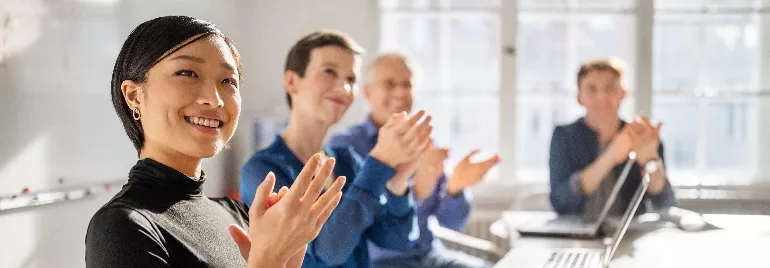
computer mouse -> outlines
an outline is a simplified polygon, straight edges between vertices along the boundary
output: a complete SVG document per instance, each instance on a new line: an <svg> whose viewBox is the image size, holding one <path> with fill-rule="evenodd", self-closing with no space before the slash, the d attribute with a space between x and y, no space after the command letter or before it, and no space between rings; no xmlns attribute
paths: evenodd
<svg viewBox="0 0 770 268"><path fill-rule="evenodd" d="M682 215L677 226L684 231L693 232L702 230L706 227L707 223L704 218L700 215L696 213L688 213L683 215Z"/></svg>
<svg viewBox="0 0 770 268"><path fill-rule="evenodd" d="M679 229L689 232L702 231L708 229L709 225L703 217L702 215L694 211L689 210L676 207L672 207L658 212L662 220L667 221L671 223Z"/></svg>

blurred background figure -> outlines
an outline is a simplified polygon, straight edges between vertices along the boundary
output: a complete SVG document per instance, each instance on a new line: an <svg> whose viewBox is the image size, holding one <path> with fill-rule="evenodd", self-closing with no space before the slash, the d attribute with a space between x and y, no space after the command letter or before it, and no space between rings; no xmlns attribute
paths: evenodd
<svg viewBox="0 0 770 268"><path fill-rule="evenodd" d="M601 59L584 63L579 69L577 76L578 91L577 102L587 110L585 116L568 125L557 126L554 131L551 144L549 165L550 169L551 203L555 211L561 214L573 214L588 215L594 218L599 215L617 182L631 151L636 152L636 161L625 180L620 193L610 210L610 215L621 215L626 209L641 181L645 164L652 161L658 162L659 169L650 175L650 185L647 189L646 196L656 208L667 208L676 205L674 193L667 179L662 157L663 147L659 135L660 125L652 126L646 118L640 118L630 123L620 119L619 114L620 104L628 93L622 83L625 70L624 64L617 59ZM636 212L642 214L649 210L641 206Z"/></svg>
<svg viewBox="0 0 770 268"><path fill-rule="evenodd" d="M420 238L413 249L405 252L393 251L370 245L375 267L487 267L491 265L478 258L447 249L433 235L429 227L429 218L435 217L440 225L455 230L463 229L470 213L471 192L468 187L480 182L490 169L500 161L498 155L480 162L471 162L471 158L479 151L470 152L454 168L452 175L448 178L444 173L444 163L448 156L449 149L433 146L422 159L412 181L415 197L418 202L418 222L420 229ZM379 130L394 113L411 112L414 98L414 71L409 60L405 55L397 53L382 53L375 58L368 68L368 79L364 85L364 96L371 109L370 114L363 123L354 126L343 133L333 136L329 142L330 146L340 148L351 146L361 155L368 155L377 142Z"/></svg>

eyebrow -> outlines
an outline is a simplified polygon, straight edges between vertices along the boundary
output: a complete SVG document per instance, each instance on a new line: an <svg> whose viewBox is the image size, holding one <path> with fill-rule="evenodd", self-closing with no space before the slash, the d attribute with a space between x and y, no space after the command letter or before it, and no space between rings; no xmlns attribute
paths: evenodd
<svg viewBox="0 0 770 268"><path fill-rule="evenodd" d="M172 60L185 60L203 64L206 61L202 58L188 55L180 55L169 59Z"/></svg>
<svg viewBox="0 0 770 268"><path fill-rule="evenodd" d="M323 62L322 65L325 66L338 67L338 64L334 62Z"/></svg>
<svg viewBox="0 0 770 268"><path fill-rule="evenodd" d="M180 55L169 59L172 60L185 60L190 61L201 64L205 63L204 59L199 57L187 55ZM232 65L222 61L221 66L224 68L231 71L235 71L235 69Z"/></svg>

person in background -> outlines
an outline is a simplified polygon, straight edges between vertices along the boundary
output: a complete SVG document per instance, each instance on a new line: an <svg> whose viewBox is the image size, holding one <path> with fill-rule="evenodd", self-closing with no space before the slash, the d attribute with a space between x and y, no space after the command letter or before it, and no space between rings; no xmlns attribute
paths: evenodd
<svg viewBox="0 0 770 268"><path fill-rule="evenodd" d="M619 108L628 91L623 87L624 73L624 65L619 59L611 58L591 61L583 64L577 74L578 93L577 102L587 110L585 116L570 124L555 127L551 141L549 165L550 173L550 201L555 211L560 214L576 214L596 218L607 200L631 151L637 152L636 163L632 168L617 199L610 210L611 215L622 214L627 207L642 178L645 164L652 161L658 162L658 170L650 175L651 181L645 196L645 203L650 203L657 209L664 209L676 205L676 200L664 167L664 148L659 136L660 124L652 125L645 117L638 117L635 121L628 123L620 119ZM643 206L638 209L638 214L649 212L648 208Z"/></svg>
<svg viewBox="0 0 770 268"><path fill-rule="evenodd" d="M312 180L312 171L319 163L318 158L297 177L294 187L270 194L276 179L270 174L254 193L252 207L228 198L209 198L201 191L206 175L201 166L202 159L214 156L224 148L235 132L241 109L240 86L242 71L241 59L232 41L211 23L185 16L167 16L153 19L138 25L130 34L121 48L113 70L111 86L112 103L140 158L128 174L128 181L119 193L92 216L85 239L85 267L300 267L307 244L314 238L339 202L344 179L339 179L322 195L323 180ZM321 168L320 176L329 176L333 165L327 161ZM248 234L241 228L248 228Z"/></svg>
<svg viewBox="0 0 770 268"><path fill-rule="evenodd" d="M418 202L418 219L420 231L420 237L415 248L405 252L392 251L375 245L370 246L375 267L381 268L390 267L487 267L492 266L481 259L462 253L447 249L433 235L428 227L429 217L435 217L440 225L456 230L461 229L467 221L470 211L471 194L466 188L479 182L489 170L499 162L498 155L478 163L471 162L471 158L477 151L471 152L457 165L449 179L444 173L444 163L448 155L448 149L431 147L417 169L413 181L414 192ZM365 96L371 107L371 113L363 123L352 127L343 133L336 135L330 139L329 146L339 148L351 146L361 155L370 154L383 137L380 133L392 114L412 110L414 77L413 65L405 55L391 52L378 55L369 66L367 81L365 87Z"/></svg>
<svg viewBox="0 0 770 268"><path fill-rule="evenodd" d="M430 144L430 117L421 111L409 117L406 113L389 114L386 125L379 131L382 137L370 155L363 157L350 148L325 148L323 143L330 128L341 119L353 101L354 89L359 76L362 48L346 34L330 30L318 30L299 39L289 51L284 71L284 88L291 111L287 127L268 147L255 153L242 167L241 178L241 196L249 203L256 187L270 171L275 172L278 187L291 185L297 172L304 167L313 154L320 153L337 159L334 174L354 179L343 189L343 196L338 207L323 227L319 235L308 247L303 267L352 267L365 268L371 265L367 241L382 247L397 251L410 250L419 235L419 231L416 227L415 208L412 191L407 180L415 171L417 164Z"/></svg>

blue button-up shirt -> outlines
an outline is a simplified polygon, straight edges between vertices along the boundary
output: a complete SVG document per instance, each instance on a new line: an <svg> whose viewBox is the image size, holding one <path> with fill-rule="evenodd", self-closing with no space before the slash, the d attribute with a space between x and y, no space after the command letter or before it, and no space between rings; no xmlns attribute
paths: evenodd
<svg viewBox="0 0 770 268"><path fill-rule="evenodd" d="M586 124L584 118L580 118L576 122L566 125L556 127L551 140L549 165L550 173L550 201L555 211L560 214L582 214L588 210L585 206L593 196L584 194L580 186L580 176L583 170L600 156L598 134ZM623 208L627 207L641 181L643 173L640 165L633 165L616 201L620 203L619 207ZM657 195L646 194L643 200L645 204L651 203L657 208L666 208L676 205L676 199L670 183L667 181L662 192ZM619 174L623 167L624 162L614 167L612 174ZM664 153L662 141L657 152L663 159ZM646 206L640 206L636 214L641 214L647 211ZM602 206L604 202L590 202L597 206ZM601 186L608 187L614 187L608 183ZM625 126L626 122L621 122L621 126Z"/></svg>
<svg viewBox="0 0 770 268"><path fill-rule="evenodd" d="M369 249L374 260L407 258L426 254L433 248L434 244L441 245L438 240L434 241L434 236L428 228L428 217L435 216L441 226L456 230L461 229L466 223L470 210L470 202L471 196L470 192L465 191L455 196L447 196L446 191L447 177L443 173L432 194L417 204L417 215L420 231L420 236L415 247L407 252L397 252L373 245ZM355 125L344 132L332 137L329 142L329 146L334 148L350 146L361 155L368 155L377 142L379 130L369 116L366 121L359 125Z"/></svg>
<svg viewBox="0 0 770 268"><path fill-rule="evenodd" d="M396 173L394 169L371 157L363 158L350 148L326 148L325 152L336 159L334 174L338 176L345 176L349 179L343 189L343 195L339 204L322 228L320 234L308 246L302 267L349 267L366 268L371 266L367 241L374 245L396 251L404 251L413 247L419 235L415 213L415 203L410 190L403 196L396 196L387 191L385 185ZM290 150L283 139L279 135L270 146L254 154L244 165L241 172L241 200L247 204L251 204L258 185L263 182L268 172L273 171L276 177L275 191L284 186L290 187L304 165Z"/></svg>

